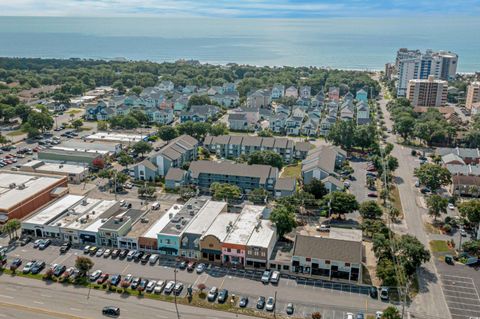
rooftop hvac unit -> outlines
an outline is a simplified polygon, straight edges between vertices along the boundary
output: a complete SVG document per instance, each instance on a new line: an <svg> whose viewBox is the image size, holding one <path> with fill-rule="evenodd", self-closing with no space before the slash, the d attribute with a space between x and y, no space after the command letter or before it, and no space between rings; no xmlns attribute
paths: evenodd
<svg viewBox="0 0 480 319"><path fill-rule="evenodd" d="M175 225L176 229L180 230L181 229L181 225L179 224L177 224Z"/></svg>
<svg viewBox="0 0 480 319"><path fill-rule="evenodd" d="M141 217L141 222L144 223L148 223L149 221L149 219L144 217L142 219Z"/></svg>
<svg viewBox="0 0 480 319"><path fill-rule="evenodd" d="M181 223L183 225L185 225L187 222L187 220L182 220Z"/></svg>
<svg viewBox="0 0 480 319"><path fill-rule="evenodd" d="M81 203L84 207L85 206L89 204L88 203L87 199L83 199Z"/></svg>
<svg viewBox="0 0 480 319"><path fill-rule="evenodd" d="M187 209L192 209L192 205L190 204L188 204L187 207Z"/></svg>
<svg viewBox="0 0 480 319"><path fill-rule="evenodd" d="M16 185L15 183L11 183L10 185L9 183L9 188L12 189L13 189L17 186Z"/></svg>
<svg viewBox="0 0 480 319"><path fill-rule="evenodd" d="M21 183L23 184L19 184L17 188L18 190L22 190L26 188L25 184Z"/></svg>
<svg viewBox="0 0 480 319"><path fill-rule="evenodd" d="M169 213L169 219L172 219L173 217L173 213Z"/></svg>
<svg viewBox="0 0 480 319"><path fill-rule="evenodd" d="M189 213L192 217L193 216L195 215L195 211L194 210L190 210Z"/></svg>

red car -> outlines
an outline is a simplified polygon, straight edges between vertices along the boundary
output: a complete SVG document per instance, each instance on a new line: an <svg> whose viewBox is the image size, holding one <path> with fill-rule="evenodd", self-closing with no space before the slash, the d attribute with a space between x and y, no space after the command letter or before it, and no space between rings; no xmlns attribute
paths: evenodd
<svg viewBox="0 0 480 319"><path fill-rule="evenodd" d="M4 157L7 159L9 159L13 157L9 154L8 154Z"/></svg>
<svg viewBox="0 0 480 319"><path fill-rule="evenodd" d="M367 166L367 171L374 172L376 172L376 170L374 166L369 166L368 168Z"/></svg>
<svg viewBox="0 0 480 319"><path fill-rule="evenodd" d="M14 162L11 160L8 159L4 160L7 164L11 164Z"/></svg>
<svg viewBox="0 0 480 319"><path fill-rule="evenodd" d="M369 192L367 196L370 197L376 197L374 198L378 197L378 194L374 192L370 192L370 194Z"/></svg>
<svg viewBox="0 0 480 319"><path fill-rule="evenodd" d="M105 283L108 280L109 276L108 274L102 274L98 280L97 279L97 284L101 284Z"/></svg>

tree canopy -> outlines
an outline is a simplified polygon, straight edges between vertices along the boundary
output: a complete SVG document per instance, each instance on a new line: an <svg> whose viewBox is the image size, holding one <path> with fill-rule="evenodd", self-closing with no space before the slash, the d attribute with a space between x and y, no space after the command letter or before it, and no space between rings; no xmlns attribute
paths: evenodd
<svg viewBox="0 0 480 319"><path fill-rule="evenodd" d="M272 211L270 215L270 219L276 227L278 235L281 237L290 232L296 227L296 223L295 216L294 212L290 210L286 207L282 205L277 205Z"/></svg>
<svg viewBox="0 0 480 319"><path fill-rule="evenodd" d="M445 168L441 166L436 164L427 163L415 169L414 174L419 180L420 183L428 187L433 191L439 189L440 187L449 185L451 182L451 173Z"/></svg>
<svg viewBox="0 0 480 319"><path fill-rule="evenodd" d="M283 159L281 155L275 152L271 151L256 151L248 156L248 165L257 164L269 165L277 168L280 169L282 168L284 164Z"/></svg>

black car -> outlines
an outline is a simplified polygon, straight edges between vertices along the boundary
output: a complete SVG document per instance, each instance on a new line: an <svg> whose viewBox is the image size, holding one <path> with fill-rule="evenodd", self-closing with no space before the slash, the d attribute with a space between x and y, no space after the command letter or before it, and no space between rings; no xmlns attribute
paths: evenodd
<svg viewBox="0 0 480 319"><path fill-rule="evenodd" d="M144 252L142 251L138 251L134 256L133 258L135 262L136 262L140 261L144 254Z"/></svg>
<svg viewBox="0 0 480 319"><path fill-rule="evenodd" d="M264 296L260 296L257 301L256 308L259 309L263 309L265 306L266 300Z"/></svg>
<svg viewBox="0 0 480 319"><path fill-rule="evenodd" d="M31 242L32 238L30 237L23 237L25 238L21 238L20 241L20 245L23 246L24 246L30 242Z"/></svg>
<svg viewBox="0 0 480 319"><path fill-rule="evenodd" d="M227 300L228 296L228 291L227 289L223 289L219 291L218 297L217 299L219 303L223 303Z"/></svg>
<svg viewBox="0 0 480 319"><path fill-rule="evenodd" d="M148 262L151 255L152 254L146 253L148 254L144 254L141 258L141 262L142 264L146 264Z"/></svg>
<svg viewBox="0 0 480 319"><path fill-rule="evenodd" d="M119 256L121 252L119 249L114 249L111 254L111 258L114 259L118 257L119 257Z"/></svg>
<svg viewBox="0 0 480 319"><path fill-rule="evenodd" d="M147 279L141 279L139 284L139 288L140 287L144 290L145 290L147 285L148 285L149 280Z"/></svg>
<svg viewBox="0 0 480 319"><path fill-rule="evenodd" d="M45 267L45 262L41 261L37 261L33 266L31 270L32 275L33 274L37 274L41 272Z"/></svg>
<svg viewBox="0 0 480 319"><path fill-rule="evenodd" d="M120 314L120 308L112 306L107 306L102 309L102 314L106 316L115 317L119 316Z"/></svg>
<svg viewBox="0 0 480 319"><path fill-rule="evenodd" d="M240 299L239 303L239 307L243 308L247 306L248 305L248 301L249 301L248 297L244 296L243 295Z"/></svg>
<svg viewBox="0 0 480 319"><path fill-rule="evenodd" d="M12 266L16 268L17 268L22 264L22 260L20 258L16 258L12 261L11 266L12 268Z"/></svg>
<svg viewBox="0 0 480 319"><path fill-rule="evenodd" d="M58 265L54 270L54 276L58 277L62 275L65 271L66 270L66 266L64 265Z"/></svg>
<svg viewBox="0 0 480 319"><path fill-rule="evenodd" d="M140 284L141 278L137 277L135 278L134 278L131 284L130 288L134 290L137 289L138 285Z"/></svg>
<svg viewBox="0 0 480 319"><path fill-rule="evenodd" d="M369 294L371 298L376 299L378 298L378 291L376 287L372 286L371 286L369 290Z"/></svg>
<svg viewBox="0 0 480 319"><path fill-rule="evenodd" d="M60 253L65 253L71 248L71 244L70 242L66 242L62 244L60 248Z"/></svg>
<svg viewBox="0 0 480 319"><path fill-rule="evenodd" d="M121 250L121 251L118 256L121 260L122 259L126 258L129 252L129 250L128 249L125 249Z"/></svg>
<svg viewBox="0 0 480 319"><path fill-rule="evenodd" d="M178 266L179 269L183 270L187 268L187 262L185 261L181 261Z"/></svg>

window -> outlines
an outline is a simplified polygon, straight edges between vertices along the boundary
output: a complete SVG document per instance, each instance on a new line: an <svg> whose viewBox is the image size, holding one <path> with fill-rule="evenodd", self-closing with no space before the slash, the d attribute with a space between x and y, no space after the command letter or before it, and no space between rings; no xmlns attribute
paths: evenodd
<svg viewBox="0 0 480 319"><path fill-rule="evenodd" d="M213 244L209 244L209 246L211 249L214 245Z"/></svg>
<svg viewBox="0 0 480 319"><path fill-rule="evenodd" d="M227 252L231 252L231 249L229 248L227 248Z"/></svg>
<svg viewBox="0 0 480 319"><path fill-rule="evenodd" d="M306 258L306 262L311 262L311 258Z"/></svg>
<svg viewBox="0 0 480 319"><path fill-rule="evenodd" d="M350 267L350 263L345 263L345 267Z"/></svg>
<svg viewBox="0 0 480 319"><path fill-rule="evenodd" d="M237 249L237 254L240 254L241 252L241 250L239 249Z"/></svg>
<svg viewBox="0 0 480 319"><path fill-rule="evenodd" d="M330 264L330 260L325 260L325 264L329 265Z"/></svg>

